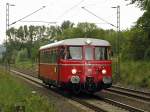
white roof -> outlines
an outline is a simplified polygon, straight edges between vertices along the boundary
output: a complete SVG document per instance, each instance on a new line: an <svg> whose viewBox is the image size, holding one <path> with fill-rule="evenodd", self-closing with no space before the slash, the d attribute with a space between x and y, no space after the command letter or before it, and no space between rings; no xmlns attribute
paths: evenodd
<svg viewBox="0 0 150 112"><path fill-rule="evenodd" d="M111 46L109 42L105 40L98 39L88 38L72 38L74 39L69 39L63 40L53 43L45 45L40 47L40 50L45 49L52 47L60 46L67 45L78 45L76 46L84 45L88 45L88 44L96 46Z"/></svg>

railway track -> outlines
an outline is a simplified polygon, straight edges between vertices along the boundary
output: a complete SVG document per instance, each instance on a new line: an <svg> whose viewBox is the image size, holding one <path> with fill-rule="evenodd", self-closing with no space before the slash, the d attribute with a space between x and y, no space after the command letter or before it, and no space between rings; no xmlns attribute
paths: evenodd
<svg viewBox="0 0 150 112"><path fill-rule="evenodd" d="M124 87L116 86L113 85L112 88L114 88L127 91L135 93L144 95L149 96L150 96L150 92L138 91L139 90L129 89Z"/></svg>
<svg viewBox="0 0 150 112"><path fill-rule="evenodd" d="M149 101L150 97L150 92L147 92L135 90L131 89L118 86L115 86L113 84L111 89L106 89L106 90L114 92L119 93L119 91L121 91L120 94L129 95L127 96L131 95L129 96L133 97L142 99L147 100ZM30 75L33 77L36 77L37 79L38 73L32 70L33 71L29 70L31 71L27 71L20 69L19 70L20 72ZM18 68L12 67L13 69L18 71ZM146 98L143 98L144 97Z"/></svg>
<svg viewBox="0 0 150 112"><path fill-rule="evenodd" d="M138 99L145 101L150 102L150 93L149 92L139 91L135 90L122 87L116 86L113 85L112 88L106 89L106 90L111 92L116 93L130 97ZM37 72L33 71L28 71L30 72L26 71L24 72L24 70L19 70L20 72L27 74L31 74L29 75L34 74L36 74L36 75L32 75L32 76L37 78L37 74Z"/></svg>
<svg viewBox="0 0 150 112"><path fill-rule="evenodd" d="M108 103L116 106L124 109L129 111L130 112L145 112L147 111L134 107L133 107L129 105L122 103L116 101L108 98L100 98L99 96L95 96L96 98L104 101Z"/></svg>
<svg viewBox="0 0 150 112"><path fill-rule="evenodd" d="M105 90L116 93L130 97L138 99L145 101L150 102L150 93L146 92L138 91L134 90L121 87L113 86L111 86L113 87Z"/></svg>
<svg viewBox="0 0 150 112"><path fill-rule="evenodd" d="M112 92L118 93L129 96L133 97L138 98L149 101L150 99L150 92L147 92L135 90L122 87L118 86L115 86L113 84L111 89L105 89ZM38 78L37 77L38 73L34 71L29 70L31 71L25 71L21 69L19 69L19 71L26 74L31 75L34 77ZM19 68L12 68L17 70ZM34 75L31 74L36 74Z"/></svg>
<svg viewBox="0 0 150 112"><path fill-rule="evenodd" d="M85 106L86 107L87 107L92 110L96 112L108 112L108 111L96 106L92 105L88 103L83 100L80 99L76 97L73 97L67 96L68 98L81 104ZM26 79L35 83L39 85L41 85L45 87L45 86L42 81L36 78L25 74L14 70L12 70L10 71ZM53 89L50 90L54 90L53 91L64 96L62 93L59 93L61 92Z"/></svg>
<svg viewBox="0 0 150 112"><path fill-rule="evenodd" d="M133 107L119 102L106 98L102 98L98 96L92 96L96 99L94 100L98 100L103 101L107 103L118 107L122 109L124 109L131 112L147 112L145 111L144 110ZM79 103L89 108L94 111L99 112L109 112L105 109L101 108L101 106L96 106L85 101L84 100L77 97L70 97L68 98ZM13 72L13 73L21 75L21 77L22 77L31 81L40 85L44 86L41 80L38 79L32 76L29 76L29 74L27 75L23 73L18 72L13 70L10 71Z"/></svg>

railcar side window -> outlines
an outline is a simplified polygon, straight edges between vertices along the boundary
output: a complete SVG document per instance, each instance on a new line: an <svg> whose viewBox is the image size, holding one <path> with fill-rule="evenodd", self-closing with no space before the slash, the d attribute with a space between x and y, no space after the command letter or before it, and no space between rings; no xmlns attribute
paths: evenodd
<svg viewBox="0 0 150 112"><path fill-rule="evenodd" d="M42 51L40 51L40 62L43 63L56 63L57 61L57 53L56 49L54 50L53 48L52 50Z"/></svg>
<svg viewBox="0 0 150 112"><path fill-rule="evenodd" d="M95 60L108 60L109 59L108 48L106 47L95 47Z"/></svg>
<svg viewBox="0 0 150 112"><path fill-rule="evenodd" d="M56 63L57 61L57 53L56 52L58 51L54 50L53 53L52 59L52 63Z"/></svg>
<svg viewBox="0 0 150 112"><path fill-rule="evenodd" d="M69 51L70 59L79 60L83 59L82 58L82 47L69 47Z"/></svg>
<svg viewBox="0 0 150 112"><path fill-rule="evenodd" d="M62 59L64 59L64 54L65 48L63 47L61 47L59 51L59 52L58 56Z"/></svg>

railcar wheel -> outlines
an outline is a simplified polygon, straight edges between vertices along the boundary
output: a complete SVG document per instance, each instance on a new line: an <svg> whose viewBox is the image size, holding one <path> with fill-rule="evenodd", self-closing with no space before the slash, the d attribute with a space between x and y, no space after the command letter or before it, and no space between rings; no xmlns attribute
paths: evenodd
<svg viewBox="0 0 150 112"><path fill-rule="evenodd" d="M46 85L48 85L48 83L44 80L41 81Z"/></svg>
<svg viewBox="0 0 150 112"><path fill-rule="evenodd" d="M50 84L48 84L48 87L51 88L53 86Z"/></svg>
<svg viewBox="0 0 150 112"><path fill-rule="evenodd" d="M79 84L74 84L73 83L72 88L73 93L78 94L81 92L81 85Z"/></svg>

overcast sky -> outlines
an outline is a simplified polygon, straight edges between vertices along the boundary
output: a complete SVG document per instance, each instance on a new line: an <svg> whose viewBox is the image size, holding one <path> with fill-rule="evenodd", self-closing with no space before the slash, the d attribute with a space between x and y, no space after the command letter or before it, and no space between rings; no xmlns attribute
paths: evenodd
<svg viewBox="0 0 150 112"><path fill-rule="evenodd" d="M57 22L56 26L57 25L59 25L65 20L70 20L70 21L75 23L76 24L79 22L88 22L95 23L100 27L106 29L112 29L116 30L111 26L107 24L106 24L102 21L89 13L82 9L83 6L100 17L106 20L115 25L117 20L116 21L117 10L115 9L110 8L114 6L120 5L121 9L121 30L127 29L132 27L136 21L143 13L139 8L135 7L135 5L126 5L129 3L124 0L1 0L0 3L0 42L1 44L4 40L5 36L6 16L6 3L10 3L16 5L14 6L10 6L10 24L15 21L29 14L42 7L42 6L46 6L45 8L39 11L33 15L23 20L26 21L40 21ZM11 27L19 27L19 26L27 24L28 25L32 24L37 25L49 25L46 23L32 23L18 22ZM52 24L50 25L54 25L56 24Z"/></svg>

